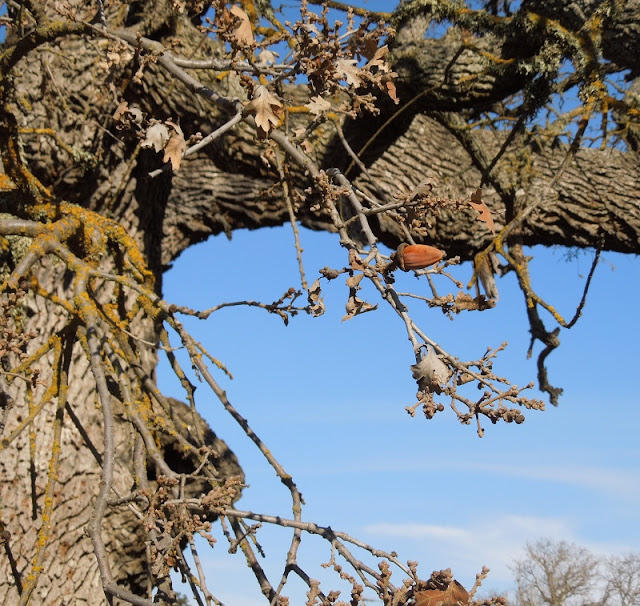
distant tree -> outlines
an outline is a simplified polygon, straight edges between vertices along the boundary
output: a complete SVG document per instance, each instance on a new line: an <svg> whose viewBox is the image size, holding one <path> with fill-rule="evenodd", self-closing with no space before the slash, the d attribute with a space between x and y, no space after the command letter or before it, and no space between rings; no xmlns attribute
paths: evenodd
<svg viewBox="0 0 640 606"><path fill-rule="evenodd" d="M252 305L288 321L297 314L322 315L325 283L345 280L346 320L388 305L405 335L417 396L407 409L431 419L447 410L482 435L487 423L522 423L527 410L543 410L544 401L500 372L501 340L463 360L452 343L439 343L410 313L418 305L449 316L488 309L498 303L498 277L512 271L521 289L532 348L540 344L537 378L541 391L555 405L562 391L547 378L546 359L581 315L600 250L640 253L639 148L640 1L610 0L405 0L378 13L329 0L320 8L300 1L297 15L282 15L269 0L8 0L0 18L5 37L0 49L0 342L0 604L149 604L176 602L169 571L180 570L199 603L218 603L197 553L194 536L209 538L214 522L232 552L241 552L268 604L285 604L289 578L296 574L308 588L308 604L337 602L336 591L320 586L297 559L299 543L310 534L322 537L333 554L330 565L357 605L367 590L385 604L473 597L445 570L421 580L414 564L303 517L303 500L294 480L234 406L215 378L226 368L183 328L184 314L204 318L228 305ZM294 235L301 280L274 302L227 301L223 286L209 311L193 311L164 301L161 275L182 250L212 235L289 223ZM240 511L234 507L245 484L240 463L196 412L196 403L207 388L270 464L290 498L289 512ZM535 276L530 275L528 245L593 248L593 265L571 316L564 317L538 294ZM310 278L305 272L298 225L338 234L345 261ZM291 545L277 575L268 574L258 558L260 526L283 526ZM164 355L181 384L187 406L162 394L155 380L157 358ZM562 586L561 567L538 578L554 583L553 606L564 591L587 591L591 559L581 555L585 575ZM396 289L396 277L404 270L421 278L414 293ZM448 272L452 264L472 264L468 289ZM275 273L266 254L255 262ZM329 6L340 12L340 23L331 18Z"/></svg>
<svg viewBox="0 0 640 606"><path fill-rule="evenodd" d="M621 556L613 556L606 560L605 565L606 586L607 606L640 606L640 553L631 553Z"/></svg>
<svg viewBox="0 0 640 606"><path fill-rule="evenodd" d="M524 556L515 561L513 568L517 590L514 606L640 606L640 553L630 553L625 555L598 558L585 548L565 541L555 542L549 539L542 539L534 543L527 544Z"/></svg>
<svg viewBox="0 0 640 606"><path fill-rule="evenodd" d="M516 561L513 569L517 585L516 606L583 606L589 603L600 604L603 602L592 602L591 597L602 579L599 560L586 549L564 541L554 542L549 539L542 539L532 544L527 544L524 557Z"/></svg>

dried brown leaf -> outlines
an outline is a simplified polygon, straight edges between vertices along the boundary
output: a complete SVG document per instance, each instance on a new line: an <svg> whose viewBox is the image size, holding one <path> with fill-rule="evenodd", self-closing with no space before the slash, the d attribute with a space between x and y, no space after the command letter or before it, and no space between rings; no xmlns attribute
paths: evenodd
<svg viewBox="0 0 640 606"><path fill-rule="evenodd" d="M279 124L283 106L278 97L273 94L263 85L258 85L255 90L254 99L248 103L246 107L247 111L255 116L256 125L266 134L274 127Z"/></svg>
<svg viewBox="0 0 640 606"><path fill-rule="evenodd" d="M118 121L121 120L128 110L128 103L125 101L121 101L113 115L114 120Z"/></svg>
<svg viewBox="0 0 640 606"><path fill-rule="evenodd" d="M492 299L488 299L483 295L479 295L475 298L468 294L461 291L459 291L455 299L456 312L461 311L481 311L495 307L495 301Z"/></svg>
<svg viewBox="0 0 640 606"><path fill-rule="evenodd" d="M369 36L359 45L359 53L369 60L373 57L378 50L378 40L374 37Z"/></svg>
<svg viewBox="0 0 640 606"><path fill-rule="evenodd" d="M411 366L412 374L418 385L422 391L442 393L442 386L444 386L452 375L452 371L435 353L431 348L426 355L414 365Z"/></svg>
<svg viewBox="0 0 640 606"><path fill-rule="evenodd" d="M377 48L373 56L366 65L365 68L369 69L372 67L376 67L379 71L386 72L390 71L390 67L386 60L387 55L388 57L389 50L387 45Z"/></svg>
<svg viewBox="0 0 640 606"><path fill-rule="evenodd" d="M389 97L393 100L395 104L399 104L399 99L397 96L395 84L391 81L390 80L385 82L385 86L387 90Z"/></svg>
<svg viewBox="0 0 640 606"><path fill-rule="evenodd" d="M183 132L179 126L171 121L165 123L172 127L173 131L170 136L165 146L163 161L166 162L171 162L172 168L175 172L179 169L181 164L183 155L186 148L186 144Z"/></svg>
<svg viewBox="0 0 640 606"><path fill-rule="evenodd" d="M352 289L351 294L345 306L347 313L342 319L343 322L353 318L358 315L377 309L377 304L373 305L358 298L355 294L355 289Z"/></svg>
<svg viewBox="0 0 640 606"><path fill-rule="evenodd" d="M267 49L263 49L258 55L257 60L257 64L263 66L267 66L275 64L276 58L280 55L273 51Z"/></svg>
<svg viewBox="0 0 640 606"><path fill-rule="evenodd" d="M310 305L310 311L312 316L315 317L321 316L325 312L325 307L321 293L320 281L318 279L313 282L308 291L308 301Z"/></svg>
<svg viewBox="0 0 640 606"><path fill-rule="evenodd" d="M361 270L361 271L365 269L365 265L360 257L353 249L349 249L349 265L351 269L357 270Z"/></svg>
<svg viewBox="0 0 640 606"><path fill-rule="evenodd" d="M472 195L470 204L475 210L479 212L478 220L479 220L486 224L487 228L495 235L495 225L490 210L482 200L481 197L482 189L477 189Z"/></svg>
<svg viewBox="0 0 640 606"><path fill-rule="evenodd" d="M359 284L363 278L363 274L359 274L353 275L346 279L346 285L350 288L359 288Z"/></svg>
<svg viewBox="0 0 640 606"><path fill-rule="evenodd" d="M145 138L141 143L141 147L146 148L153 147L156 153L162 151L170 138L169 130L165 124L158 122L148 128Z"/></svg>
<svg viewBox="0 0 640 606"><path fill-rule="evenodd" d="M305 105L313 115L318 115L331 109L331 103L319 96L315 96Z"/></svg>
<svg viewBox="0 0 640 606"><path fill-rule="evenodd" d="M349 85L351 85L357 88L363 83L360 74L361 70L357 66L356 60L352 59L341 59L336 62L336 70L342 75Z"/></svg>
<svg viewBox="0 0 640 606"><path fill-rule="evenodd" d="M141 125L143 121L143 115L141 110L137 107L133 106L133 107L128 108L127 113L128 117L137 125Z"/></svg>
<svg viewBox="0 0 640 606"><path fill-rule="evenodd" d="M234 36L239 43L249 45L254 43L254 38L250 20L246 12L241 7L233 5L229 10L230 13L239 19L239 23L233 31Z"/></svg>
<svg viewBox="0 0 640 606"><path fill-rule="evenodd" d="M428 196L433 190L436 184L436 179L429 177L427 177L420 182L408 195L408 198L412 201L419 197Z"/></svg>

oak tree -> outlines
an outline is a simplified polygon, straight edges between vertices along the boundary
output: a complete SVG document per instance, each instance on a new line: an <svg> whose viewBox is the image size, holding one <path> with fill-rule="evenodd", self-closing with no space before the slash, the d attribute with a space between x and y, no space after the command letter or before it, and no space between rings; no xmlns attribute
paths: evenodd
<svg viewBox="0 0 640 606"><path fill-rule="evenodd" d="M537 383L555 405L562 391L547 375L546 358L578 319L600 251L639 252L638 55L640 5L637 0L522 0L403 0L389 12L376 12L329 0L323 5L302 1L293 15L266 1L138 0L9 0L0 22L6 32L0 55L0 362L0 530L2 538L0 601L18 604L100 603L174 603L170 570L182 571L199 603L218 603L197 557L194 535L209 536L212 524L220 524L233 550L241 550L269 603L285 603L287 578L296 574L309 586L308 603L335 603L336 592L318 585L296 559L298 546L307 532L325 538L346 564L330 563L351 588L351 604L360 603L366 587L386 603L470 602L474 593L456 584L446 569L420 580L415 567L343 533L306 521L295 482L235 408L215 379L225 368L180 323L184 315L208 316L221 306L200 312L178 307L162 299L162 273L182 251L212 235L290 223L297 240L299 226L339 233L345 263L307 277L298 240L300 283L273 302L244 302L283 317L324 312L322 289L329 280L346 280L346 319L390 305L410 343L417 397L409 412L435 418L448 406L463 424L474 423L480 436L486 423L523 422L527 410L545 406L499 372L501 344L467 361L456 356L456 343L438 343L409 314L416 302L448 315L482 311L498 304L500 274L514 272L522 289L532 346L540 342ZM243 469L233 453L196 412L194 375L202 380L270 463L291 496L291 514L241 511L233 507L243 490ZM536 292L524 247L535 244L594 249L594 263L581 301L572 318L564 318ZM256 556L256 523L282 525L293 536L280 578L268 577ZM165 356L183 386L185 403L165 397L154 381L157 356ZM431 294L399 293L394 286L398 273L415 271ZM468 288L449 273L451 265L472 261L474 279ZM192 369L183 368L172 347L186 348ZM372 568L354 553L368 550L380 563ZM378 294L374 302L362 297L365 282ZM195 555L194 571L182 554L185 548Z"/></svg>

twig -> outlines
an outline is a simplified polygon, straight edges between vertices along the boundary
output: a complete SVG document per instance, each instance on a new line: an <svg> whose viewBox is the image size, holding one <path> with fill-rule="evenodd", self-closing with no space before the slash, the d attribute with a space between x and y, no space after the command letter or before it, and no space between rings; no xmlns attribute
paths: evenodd
<svg viewBox="0 0 640 606"><path fill-rule="evenodd" d="M586 281L582 297L577 307L573 318L567 323L566 328L572 328L576 323L580 317L585 304L587 296L595 270L599 261L601 250L597 249Z"/></svg>
<svg viewBox="0 0 640 606"><path fill-rule="evenodd" d="M242 111L238 111L233 117L220 127L186 150L183 154L183 158L186 158L192 155L209 144L239 123L243 117ZM149 177L153 178L167 171L171 170L171 163L167 162L164 166L149 173Z"/></svg>
<svg viewBox="0 0 640 606"><path fill-rule="evenodd" d="M206 584L206 579L201 564L200 560L193 537L188 538L189 547L191 552L197 569L200 587L204 594L204 596L208 606L213 602L213 597ZM196 597L200 603L199 594L195 592ZM216 604L220 604L219 600L215 600Z"/></svg>
<svg viewBox="0 0 640 606"><path fill-rule="evenodd" d="M308 290L308 286L305 275L302 257L303 250L300 243L299 231L297 225L297 220L292 202L288 183L285 177L284 171L278 154L276 152L276 162L284 197L287 207L289 218L293 233L301 283L303 290Z"/></svg>

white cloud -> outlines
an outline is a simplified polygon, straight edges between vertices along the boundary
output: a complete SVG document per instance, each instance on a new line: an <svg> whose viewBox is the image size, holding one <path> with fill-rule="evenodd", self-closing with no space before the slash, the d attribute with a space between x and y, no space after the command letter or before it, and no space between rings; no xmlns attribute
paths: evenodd
<svg viewBox="0 0 640 606"><path fill-rule="evenodd" d="M525 543L541 537L551 537L555 540L565 540L577 542L574 536L571 523L567 520L558 517L526 516L515 514L491 513L475 519L465 526L441 526L421 523L407 524L382 523L369 525L364 528L365 532L379 537L383 535L403 541L404 547L397 550L411 553L422 565L423 576L431 561L439 567L451 567L456 578L470 587L483 564L492 570L486 585L500 589L508 589L513 581L509 567L515 558L521 556Z"/></svg>

